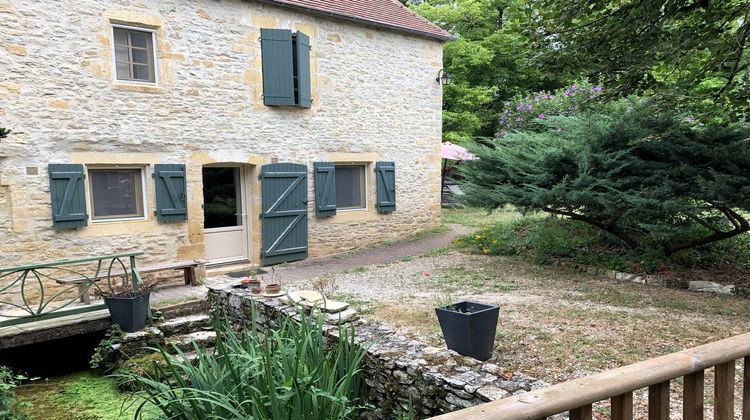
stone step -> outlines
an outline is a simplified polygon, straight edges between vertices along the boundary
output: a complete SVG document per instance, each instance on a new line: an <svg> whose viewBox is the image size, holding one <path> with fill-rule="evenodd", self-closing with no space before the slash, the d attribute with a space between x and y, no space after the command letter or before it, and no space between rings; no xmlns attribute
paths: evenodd
<svg viewBox="0 0 750 420"><path fill-rule="evenodd" d="M175 346L184 352L190 352L194 351L194 344L198 345L199 348L206 348L214 346L216 339L216 335L215 331L198 331L187 334L170 337L167 341L167 351L172 352L173 350L173 346Z"/></svg>
<svg viewBox="0 0 750 420"><path fill-rule="evenodd" d="M206 299L202 298L198 298L195 300L169 305L161 305L157 302L152 309L157 310L161 313L165 320L168 320L189 315L193 315L208 312L208 303Z"/></svg>
<svg viewBox="0 0 750 420"><path fill-rule="evenodd" d="M187 334L206 329L210 329L212 322L211 317L203 313L198 314L188 315L167 320L155 325L160 330L161 330L165 337L171 337L176 335Z"/></svg>

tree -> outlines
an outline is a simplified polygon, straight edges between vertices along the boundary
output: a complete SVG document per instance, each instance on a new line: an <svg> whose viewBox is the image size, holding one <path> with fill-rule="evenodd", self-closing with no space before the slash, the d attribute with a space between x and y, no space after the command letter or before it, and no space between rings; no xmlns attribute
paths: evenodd
<svg viewBox="0 0 750 420"><path fill-rule="evenodd" d="M539 131L511 132L504 137L493 139L490 145L469 147L480 159L463 163L461 171L465 178L465 189L469 203L491 209L510 204L525 212L543 211L588 223L617 237L628 247L639 248L655 246L667 254L729 238L750 230L750 225L744 212L750 211L750 129L743 127L702 126L675 114L672 110L657 102L640 99L624 99L601 107L598 112L586 112L576 116L549 117L540 121L547 129Z"/></svg>
<svg viewBox="0 0 750 420"><path fill-rule="evenodd" d="M749 119L750 105L750 57L747 52L750 35L750 0L532 0L541 17L540 27L545 35L539 45L538 65L575 78L603 78L613 97L629 95L656 95L704 120L723 122Z"/></svg>
<svg viewBox="0 0 750 420"><path fill-rule="evenodd" d="M0 140L6 137L10 134L11 131L2 127L0 127Z"/></svg>
<svg viewBox="0 0 750 420"><path fill-rule="evenodd" d="M542 32L538 31L537 13L527 0L422 0L418 2L413 0L408 5L418 13L452 33L456 39L444 45L444 68L453 75L453 84L444 87L443 139L454 143L470 144L475 136L493 136L497 131L497 118L504 102L519 94L544 89L553 89L563 85L556 74L536 65L538 50L534 45L539 43Z"/></svg>

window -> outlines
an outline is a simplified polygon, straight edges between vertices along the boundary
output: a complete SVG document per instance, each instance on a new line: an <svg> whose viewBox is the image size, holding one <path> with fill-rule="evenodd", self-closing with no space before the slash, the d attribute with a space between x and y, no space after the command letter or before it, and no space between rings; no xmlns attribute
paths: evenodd
<svg viewBox="0 0 750 420"><path fill-rule="evenodd" d="M93 219L98 220L140 218L144 218L143 172L140 168L128 169L119 169L90 169L89 174Z"/></svg>
<svg viewBox="0 0 750 420"><path fill-rule="evenodd" d="M132 28L113 26L114 44L114 52L116 79L122 81L156 83L154 46L154 32L147 30L137 30Z"/></svg>
<svg viewBox="0 0 750 420"><path fill-rule="evenodd" d="M290 30L278 29L261 29L261 46L263 81L263 94L264 104L270 106L293 106L305 108L310 108L312 103L311 91L310 52L311 48L309 37L300 31L294 33Z"/></svg>
<svg viewBox="0 0 750 420"><path fill-rule="evenodd" d="M365 165L335 165L335 172L336 200L336 208L340 210L366 209L366 169Z"/></svg>

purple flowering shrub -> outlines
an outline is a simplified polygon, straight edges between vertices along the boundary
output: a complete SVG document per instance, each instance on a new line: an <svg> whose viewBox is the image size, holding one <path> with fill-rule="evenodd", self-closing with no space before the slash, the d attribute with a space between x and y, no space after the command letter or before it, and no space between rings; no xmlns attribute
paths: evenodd
<svg viewBox="0 0 750 420"><path fill-rule="evenodd" d="M550 116L568 116L575 115L593 105L599 97L603 96L603 87L587 82L579 82L550 93L542 91L529 95L516 97L511 101L505 102L498 123L497 137L503 137L510 131L539 131L545 127L543 123Z"/></svg>

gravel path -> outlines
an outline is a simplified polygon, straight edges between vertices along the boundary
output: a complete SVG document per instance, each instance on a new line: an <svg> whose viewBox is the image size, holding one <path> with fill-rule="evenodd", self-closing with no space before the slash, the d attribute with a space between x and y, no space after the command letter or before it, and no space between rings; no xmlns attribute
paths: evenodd
<svg viewBox="0 0 750 420"><path fill-rule="evenodd" d="M344 254L304 260L292 263L285 267L276 266L276 271L281 277L285 283L296 283L323 275L327 273L338 273L350 271L358 268L391 263L402 259L407 256L417 256L433 250L449 246L454 239L470 232L466 227L459 225L450 225L450 230L445 232L427 235L418 239L404 240L388 245L382 245Z"/></svg>

